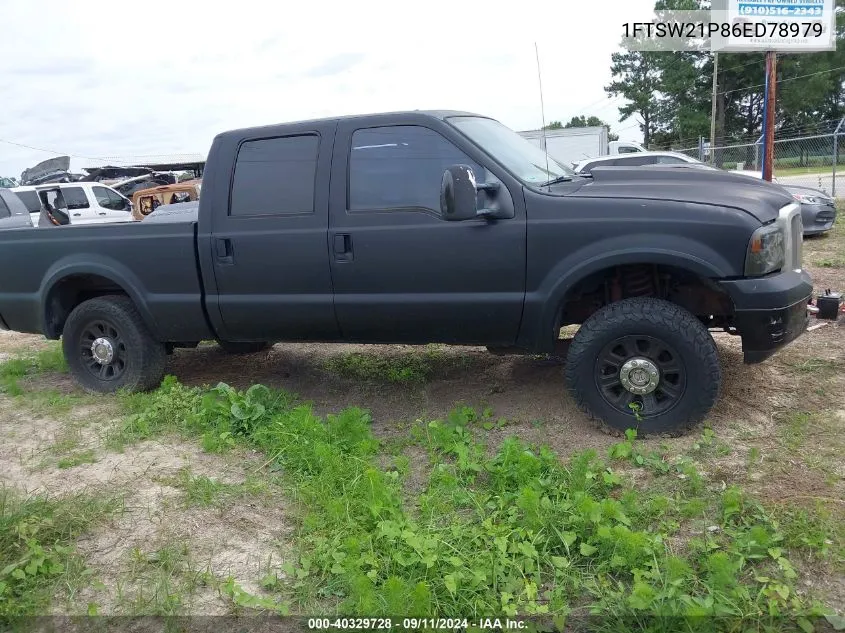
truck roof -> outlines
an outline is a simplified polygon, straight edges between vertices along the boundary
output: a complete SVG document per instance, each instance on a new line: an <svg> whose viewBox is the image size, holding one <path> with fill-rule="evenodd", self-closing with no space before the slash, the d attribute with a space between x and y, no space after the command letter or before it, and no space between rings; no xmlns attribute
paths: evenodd
<svg viewBox="0 0 845 633"><path fill-rule="evenodd" d="M228 130L218 134L215 138L224 137L232 135L239 136L247 132L253 132L257 130L270 129L283 125L295 125L323 123L346 120L365 120L376 124L381 119L390 119L393 124L397 116L406 116L411 120L417 120L421 117L428 117L442 120L448 117L457 116L470 116L484 118L491 118L491 117L471 112L455 110L407 110L405 111L398 111L339 116L283 122L259 126L253 126Z"/></svg>

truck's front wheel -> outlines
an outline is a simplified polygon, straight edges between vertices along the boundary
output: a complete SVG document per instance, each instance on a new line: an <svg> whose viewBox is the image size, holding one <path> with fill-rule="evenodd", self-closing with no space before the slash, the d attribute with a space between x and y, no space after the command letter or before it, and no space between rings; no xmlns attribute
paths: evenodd
<svg viewBox="0 0 845 633"><path fill-rule="evenodd" d="M161 383L166 362L166 350L164 345L154 340L131 300L124 296L104 296L85 301L76 307L69 316L63 329L62 341L65 358L74 377L86 390L99 393L112 393L124 388L130 391L142 391L155 388Z"/></svg>
<svg viewBox="0 0 845 633"><path fill-rule="evenodd" d="M592 315L580 328L573 341L567 356L566 376L570 391L580 406L616 433L634 427L642 434L680 434L703 419L715 403L721 383L721 371L714 341L707 330L693 314L670 302L651 298L632 298L609 305Z"/></svg>

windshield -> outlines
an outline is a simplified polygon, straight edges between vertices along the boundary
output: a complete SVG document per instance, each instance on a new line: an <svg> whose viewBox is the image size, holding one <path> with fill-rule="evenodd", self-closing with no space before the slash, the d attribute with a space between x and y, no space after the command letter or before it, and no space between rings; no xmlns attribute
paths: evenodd
<svg viewBox="0 0 845 633"><path fill-rule="evenodd" d="M509 128L495 120L480 117L466 116L448 117L447 121L458 129L500 162L510 171L526 183L539 185L561 177L574 177L575 173L552 158L547 156L545 152Z"/></svg>

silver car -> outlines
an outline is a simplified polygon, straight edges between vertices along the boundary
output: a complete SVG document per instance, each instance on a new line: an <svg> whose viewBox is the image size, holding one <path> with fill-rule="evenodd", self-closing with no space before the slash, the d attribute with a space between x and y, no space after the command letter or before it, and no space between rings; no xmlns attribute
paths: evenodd
<svg viewBox="0 0 845 633"><path fill-rule="evenodd" d="M29 211L23 203L14 192L7 188L0 188L0 229L31 227L33 226Z"/></svg>

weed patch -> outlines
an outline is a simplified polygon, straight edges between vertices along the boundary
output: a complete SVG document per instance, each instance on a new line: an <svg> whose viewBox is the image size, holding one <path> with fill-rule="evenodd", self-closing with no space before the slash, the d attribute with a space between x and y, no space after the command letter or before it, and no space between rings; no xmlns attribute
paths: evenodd
<svg viewBox="0 0 845 633"><path fill-rule="evenodd" d="M207 570L197 568L193 562L187 544L182 542L173 542L152 551L146 551L136 548L131 551L128 570L124 577L118 584L118 602L120 611L135 616L172 616L178 614L186 599L199 588L215 582L212 574Z"/></svg>
<svg viewBox="0 0 845 633"><path fill-rule="evenodd" d="M224 451L241 444L266 453L268 467L285 477L299 503L298 554L263 586L280 594L278 601L259 598L230 586L236 604L282 612L287 602L301 606L318 604L344 615L431 616L549 615L562 618L601 614L608 627L645 628L641 619L661 615L660 631L671 621L688 631L713 617L742 619L744 626L763 626L790 616L806 629L825 609L796 591L796 575L788 550L813 548L816 540L802 541L739 488L712 489L689 458L669 460L661 451L642 450L633 432L610 450L609 461L588 450L563 463L551 450L508 438L492 455L471 429L489 417L467 408L458 409L446 419L416 424L410 442L427 451L433 466L415 502L406 501L402 484L408 465L394 459L395 468L381 468L382 447L371 432L369 414L355 407L322 419L290 396L258 385L242 392L222 384L208 391L185 388L169 377L160 391L145 397L145 409L129 416L125 437L142 437L167 429L199 436L207 451ZM613 467L618 461L649 470L656 480L674 483L645 492L632 487ZM219 484L192 479L188 483L202 503L220 494ZM694 451L723 451L712 434L705 433ZM683 535L683 548L670 548L666 543ZM820 523L817 536L830 528Z"/></svg>
<svg viewBox="0 0 845 633"><path fill-rule="evenodd" d="M59 586L76 587L87 581L90 574L72 547L73 541L93 524L119 509L120 505L118 501L96 499L80 496L55 500L38 497L24 499L6 488L0 490L0 619L43 613Z"/></svg>
<svg viewBox="0 0 845 633"><path fill-rule="evenodd" d="M377 382L400 383L423 383L433 376L461 366L464 361L459 358L450 358L438 346L427 346L424 351L415 351L394 356L380 356L375 354L354 352L335 356L326 361L324 366L327 371L346 378Z"/></svg>
<svg viewBox="0 0 845 633"><path fill-rule="evenodd" d="M164 483L183 490L185 495L184 500L186 506L213 507L221 507L236 499L248 496L254 497L265 493L267 489L265 481L255 478L249 478L241 484L232 484L221 482L203 475L196 476L191 474L190 469L182 469L178 476L161 481Z"/></svg>
<svg viewBox="0 0 845 633"><path fill-rule="evenodd" d="M84 464L94 463L97 461L94 452L91 450L87 450L81 452L75 453L60 459L57 464L58 468L65 469L75 467Z"/></svg>
<svg viewBox="0 0 845 633"><path fill-rule="evenodd" d="M11 396L18 396L23 394L23 390L18 383L19 380L28 376L44 373L68 373L68 368L59 345L55 344L48 348L28 357L10 359L0 363L0 387L7 394Z"/></svg>

